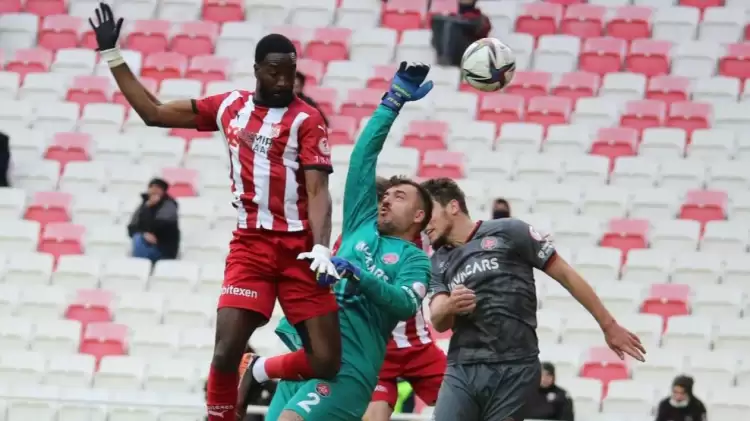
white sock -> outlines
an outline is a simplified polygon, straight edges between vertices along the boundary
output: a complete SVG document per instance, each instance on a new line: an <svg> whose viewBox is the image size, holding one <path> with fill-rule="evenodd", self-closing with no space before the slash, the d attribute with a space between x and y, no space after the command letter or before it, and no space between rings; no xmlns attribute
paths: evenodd
<svg viewBox="0 0 750 421"><path fill-rule="evenodd" d="M261 383L268 381L269 377L265 369L265 365L266 357L258 357L252 367L252 372L253 378L257 381Z"/></svg>

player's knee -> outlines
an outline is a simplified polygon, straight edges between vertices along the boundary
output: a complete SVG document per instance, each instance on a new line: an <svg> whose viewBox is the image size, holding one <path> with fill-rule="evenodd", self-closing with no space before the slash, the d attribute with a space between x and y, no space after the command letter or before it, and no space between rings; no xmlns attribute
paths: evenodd
<svg viewBox="0 0 750 421"><path fill-rule="evenodd" d="M326 380L332 380L338 373L341 367L341 358L340 354L321 352L323 353L308 354L309 362L315 377Z"/></svg>
<svg viewBox="0 0 750 421"><path fill-rule="evenodd" d="M212 366L221 371L228 372L237 369L241 361L244 349L244 344L235 344L230 340L223 340L219 339L216 343L212 360Z"/></svg>

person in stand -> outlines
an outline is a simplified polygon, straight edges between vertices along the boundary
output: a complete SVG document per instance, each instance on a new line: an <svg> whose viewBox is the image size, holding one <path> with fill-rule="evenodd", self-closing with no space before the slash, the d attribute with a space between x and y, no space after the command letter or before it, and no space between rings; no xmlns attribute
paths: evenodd
<svg viewBox="0 0 750 421"><path fill-rule="evenodd" d="M511 210L509 202L503 198L496 198L493 204L493 208L492 219L496 219L511 218Z"/></svg>
<svg viewBox="0 0 750 421"><path fill-rule="evenodd" d="M304 93L304 88L306 83L307 77L301 72L297 71L295 77L294 90L294 94L300 99L305 102L319 111L321 116L326 124L328 126L328 120L326 116L320 108L316 101L311 98Z"/></svg>
<svg viewBox="0 0 750 421"><path fill-rule="evenodd" d="M555 382L555 368L553 364L549 362L543 362L540 386L537 393L532 395L526 406L527 410L527 417L531 419L563 421L574 421L574 416L573 403L566 390L558 386Z"/></svg>
<svg viewBox="0 0 750 421"><path fill-rule="evenodd" d="M675 378L672 384L672 391L671 396L664 398L659 404L655 421L707 421L707 411L705 406L702 401L693 394L694 380L691 376L681 375Z"/></svg>
<svg viewBox="0 0 750 421"><path fill-rule="evenodd" d="M442 65L458 66L465 50L472 43L488 36L492 26L489 19L477 6L477 0L458 0L458 13L449 15L435 15L432 19L432 45L436 52L438 63Z"/></svg>
<svg viewBox="0 0 750 421"><path fill-rule="evenodd" d="M145 258L155 262L162 259L175 259L178 254L180 238L180 233L178 219L178 204L168 193L168 184L164 179L156 178L150 181L146 193L142 193L142 203L132 216L128 228L128 233L132 240L132 253L133 257Z"/></svg>

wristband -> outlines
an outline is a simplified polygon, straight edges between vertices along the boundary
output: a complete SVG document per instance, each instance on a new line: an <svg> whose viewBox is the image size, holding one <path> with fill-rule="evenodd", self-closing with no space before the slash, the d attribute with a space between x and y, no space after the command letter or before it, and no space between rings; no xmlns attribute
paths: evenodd
<svg viewBox="0 0 750 421"><path fill-rule="evenodd" d="M103 60L107 62L109 67L112 68L119 66L126 63L124 59L121 54L119 47L115 47L110 49L100 51L100 54Z"/></svg>

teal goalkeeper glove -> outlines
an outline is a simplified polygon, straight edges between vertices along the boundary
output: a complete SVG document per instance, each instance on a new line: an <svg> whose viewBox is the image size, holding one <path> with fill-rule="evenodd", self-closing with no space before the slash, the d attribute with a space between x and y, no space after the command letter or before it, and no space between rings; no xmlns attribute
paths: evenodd
<svg viewBox="0 0 750 421"><path fill-rule="evenodd" d="M384 94L381 104L398 113L403 106L407 102L420 100L428 94L433 88L433 81L425 81L431 66L420 63L411 63L401 62L400 66L391 84L389 91Z"/></svg>

